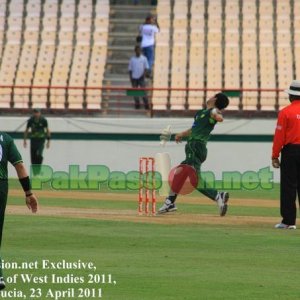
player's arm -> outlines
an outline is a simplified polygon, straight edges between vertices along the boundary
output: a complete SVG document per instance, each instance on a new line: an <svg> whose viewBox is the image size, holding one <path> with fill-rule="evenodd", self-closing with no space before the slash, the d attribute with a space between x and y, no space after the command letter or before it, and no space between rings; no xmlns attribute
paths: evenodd
<svg viewBox="0 0 300 300"><path fill-rule="evenodd" d="M280 166L279 156L282 148L285 143L285 135L287 123L287 120L283 110L279 114L276 128L273 141L272 154L272 164L274 168L279 168Z"/></svg>
<svg viewBox="0 0 300 300"><path fill-rule="evenodd" d="M26 204L28 208L33 212L31 213L36 213L38 208L38 202L36 196L32 193L31 189L31 185L29 177L26 169L22 161L14 165L15 168L20 182L22 187L25 194Z"/></svg>
<svg viewBox="0 0 300 300"><path fill-rule="evenodd" d="M47 126L46 132L46 136L47 142L46 147L49 148L50 146L51 133L48 127Z"/></svg>
<svg viewBox="0 0 300 300"><path fill-rule="evenodd" d="M190 128L187 130L182 132L175 135L175 139L176 143L179 143L183 141L181 140L185 137L189 137L191 135L192 129Z"/></svg>
<svg viewBox="0 0 300 300"><path fill-rule="evenodd" d="M27 140L29 131L29 127L28 126L25 130L24 134L24 138L23 145L25 149L27 146Z"/></svg>
<svg viewBox="0 0 300 300"><path fill-rule="evenodd" d="M128 69L129 77L131 84L133 83L132 72L132 60L131 58L129 62Z"/></svg>
<svg viewBox="0 0 300 300"><path fill-rule="evenodd" d="M26 128L24 134L24 139L23 144L25 149L27 146L27 141L29 130L31 127L31 119L29 119L27 123Z"/></svg>
<svg viewBox="0 0 300 300"><path fill-rule="evenodd" d="M213 108L211 111L211 115L210 113L211 119L212 117L215 121L219 122L223 122L224 118L223 120L223 116L220 110L216 108Z"/></svg>

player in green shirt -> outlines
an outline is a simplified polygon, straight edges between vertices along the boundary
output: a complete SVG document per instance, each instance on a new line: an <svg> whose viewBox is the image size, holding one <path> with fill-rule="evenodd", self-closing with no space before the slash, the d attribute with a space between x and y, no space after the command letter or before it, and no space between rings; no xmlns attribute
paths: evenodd
<svg viewBox="0 0 300 300"><path fill-rule="evenodd" d="M50 131L48 127L48 123L46 119L41 114L40 109L34 109L33 116L28 120L26 129L24 135L24 147L27 148L27 140L28 134L31 129L30 136L31 143L30 146L31 159L33 174L38 175L40 171L43 160L43 155L45 140L47 139L46 147L49 148L50 146Z"/></svg>
<svg viewBox="0 0 300 300"><path fill-rule="evenodd" d="M25 193L25 199L27 207L34 213L37 211L38 204L37 203L37 199L31 191L29 176L23 163L22 158L14 143L13 139L6 133L0 132L0 245L1 245L4 220L7 201L8 191L8 161L12 164L16 170L19 180ZM1 267L0 268L0 290L5 289L5 283Z"/></svg>
<svg viewBox="0 0 300 300"><path fill-rule="evenodd" d="M200 178L200 170L202 163L206 160L207 154L207 150L206 145L212 131L217 123L223 121L223 117L221 113L221 110L226 108L229 104L229 100L226 95L222 93L218 93L214 97L209 99L206 104L206 108L198 111L194 118L194 122L191 128L176 135L174 140L179 144L183 138L187 137L188 139L185 149L186 158L180 165L188 165L193 167ZM207 185L203 185L207 188L198 188L196 189L217 203L219 208L220 216L224 216L227 211L227 203L229 199L229 194L226 192L219 192L215 189L207 187ZM161 208L160 208L158 213L165 213L177 210L175 203L178 194L173 191L172 190ZM173 179L173 183L185 181L186 177L182 178L178 177L180 173L180 169Z"/></svg>

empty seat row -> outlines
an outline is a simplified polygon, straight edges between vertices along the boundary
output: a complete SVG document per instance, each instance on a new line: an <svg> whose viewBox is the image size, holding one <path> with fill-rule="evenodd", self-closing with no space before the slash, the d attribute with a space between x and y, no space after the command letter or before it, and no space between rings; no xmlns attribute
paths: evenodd
<svg viewBox="0 0 300 300"><path fill-rule="evenodd" d="M185 109L187 105L191 109L198 109L202 104L204 95L209 96L213 92L196 91L192 89L221 89L285 89L293 78L300 78L300 18L297 13L300 9L300 1L271 0L257 1L222 0L199 1L193 0L188 8L188 1L174 1L173 8L171 1L164 1L158 8L158 18L164 19L167 24L171 24L170 39L170 47L164 51L157 49L156 63L159 67L162 62L162 55L169 60L169 68L167 67L168 63L164 63L164 68L168 69L169 80L166 85L166 77L161 81L162 75L158 70L154 77L154 87L163 85L171 88L168 102L166 99L153 107L161 110L169 104L171 109ZM273 92L265 91L243 91L243 109L255 110L259 105L262 110L274 110L277 98L279 107L286 105L286 96L282 93ZM236 98L231 101L231 109L240 109L240 99ZM173 89L187 87L192 90L189 91L177 91ZM164 36L164 41L169 39ZM170 20L171 16L175 18Z"/></svg>
<svg viewBox="0 0 300 300"><path fill-rule="evenodd" d="M0 107L28 108L30 101L35 106L43 108L50 105L51 108L64 108L67 100L69 108L82 108L84 103L91 108L101 108L101 91L97 90L71 89L73 87L101 87L106 59L109 17L109 0L87 1L80 0L77 5L75 1L62 0L62 2L49 0L41 1L30 0L26 1L13 0L9 2L9 14L5 14L7 1L1 2L0 25L0 84L13 87L0 90ZM68 87L68 89L51 89L47 87ZM13 88L23 86L27 88ZM39 88L29 88L34 86Z"/></svg>

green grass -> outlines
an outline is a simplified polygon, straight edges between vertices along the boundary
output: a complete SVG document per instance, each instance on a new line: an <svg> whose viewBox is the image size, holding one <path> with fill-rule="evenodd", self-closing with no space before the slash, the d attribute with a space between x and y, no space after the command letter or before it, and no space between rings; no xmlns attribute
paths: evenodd
<svg viewBox="0 0 300 300"><path fill-rule="evenodd" d="M277 231L265 225L251 227L196 225L175 226L75 219L22 216L10 216L6 217L5 233L2 250L2 254L6 261L30 261L48 259L55 261L63 259L70 261L94 261L99 273L113 274L117 286L103 285L103 299L141 300L154 299L190 299L299 299L300 287L297 283L300 279L298 269L299 235L298 231ZM19 283L10 285L8 289L16 287L26 292L31 287L42 287L44 292L53 285L49 284L41 285L35 284L31 285ZM34 275L51 275L50 271L33 271ZM58 289L77 286L71 284L55 286ZM87 276L87 271L74 271L73 274ZM6 276L12 275L13 271L6 270ZM66 271L55 271L55 273L62 275Z"/></svg>
<svg viewBox="0 0 300 300"><path fill-rule="evenodd" d="M118 300L181 300L224 299L228 300L285 299L299 299L300 287L297 283L300 279L300 274L298 270L299 231L275 230L267 223L248 225L165 225L68 218L61 217L25 216L7 215L2 250L2 255L5 261L41 261L45 259L56 261L64 259L71 262L79 260L95 262L98 274L112 274L117 283L116 285L100 285L103 289L103 299ZM136 209L136 202L119 200L118 201L82 199L40 198L41 206L54 206L82 208L123 209ZM279 222L279 208L230 206L229 215L278 217ZM278 199L279 194L278 185L274 185L274 189L270 191L258 190L252 191L240 190L231 192L231 198ZM25 284L19 281L17 284L8 284L8 291L17 288L29 294L29 288L41 287L44 293L50 288L61 290L71 287L96 287L96 285L54 284ZM186 204L183 197L177 202L181 213L190 214L215 214L217 208L213 205L203 205L199 196L199 204ZM39 269L33 271L5 270L6 277L18 273L32 273L39 276L52 274L63 275L71 272L76 276L88 276L89 271L43 270ZM20 197L10 197L9 204L16 205L24 205L24 200ZM19 184L14 180L10 187L19 188ZM39 299L47 300L45 295Z"/></svg>
<svg viewBox="0 0 300 300"><path fill-rule="evenodd" d="M280 186L278 183L274 183L272 189L264 189L260 187L254 190L238 189L224 189L229 191L232 198L236 198L257 199L278 199L279 197ZM126 193L137 194L137 191L123 190L122 191L107 189L109 188L105 185L100 186L101 192L117 193L115 194L122 193ZM20 184L17 179L10 179L9 182L10 188L17 189L21 189ZM52 188L46 182L43 186L43 190L52 190ZM195 190L191 195L194 196L198 196L199 192ZM78 193L83 192L88 192L85 190L77 190L74 192ZM217 182L218 185L221 182ZM98 192L96 191L91 191L94 192Z"/></svg>
<svg viewBox="0 0 300 300"><path fill-rule="evenodd" d="M118 201L100 200L102 201L84 199L84 200L77 199L73 200L71 199L49 198L39 198L39 204L43 207L47 206L52 207L80 208L99 209L108 209L112 210L116 209L121 210L137 210L137 201ZM230 215L243 216L278 216L278 208L252 207L242 206L244 207L234 206L230 206ZM199 203L195 204L186 204L183 199L179 199L177 205L181 213L206 214L216 214L216 205L212 201L211 205L203 205L201 202L201 198L199 198ZM24 199L19 197L10 197L9 204L14 205L24 205ZM100 196L105 198L105 195ZM135 199L133 196L133 200Z"/></svg>

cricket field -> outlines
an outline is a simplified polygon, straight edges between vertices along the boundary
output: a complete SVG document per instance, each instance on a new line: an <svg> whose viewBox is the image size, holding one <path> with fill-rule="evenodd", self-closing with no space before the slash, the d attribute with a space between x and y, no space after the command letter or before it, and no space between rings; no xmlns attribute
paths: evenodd
<svg viewBox="0 0 300 300"><path fill-rule="evenodd" d="M72 289L89 288L88 295L81 297L77 295L74 299L99 299L101 294L101 299L139 300L204 299L299 299L300 287L298 283L300 279L298 256L299 252L299 230L275 230L273 225L280 221L279 215L278 186L268 191L231 191L230 205L227 217L219 218L216 205L199 194L178 198L178 212L167 215L151 217L137 216L137 195L133 193L118 193L82 192L42 190L36 192L40 200L40 209L37 215L31 215L24 204L23 193L16 182L12 182L9 196L2 249L2 259L7 262L30 262L48 260L54 262L65 260L69 262L92 262L97 270L38 268L30 270L6 268L5 275L11 279L18 276L16 283L7 284L6 293L21 291L31 299L72 299ZM76 283L74 278L86 280L96 274L101 277L94 282ZM24 273L36 277L36 282L28 282L24 277ZM66 281L53 283L53 276L57 276ZM65 291L64 296L58 292L55 296L55 291ZM159 197L158 206L164 200ZM10 299L18 299L16 295ZM98 293L92 298L94 292Z"/></svg>

